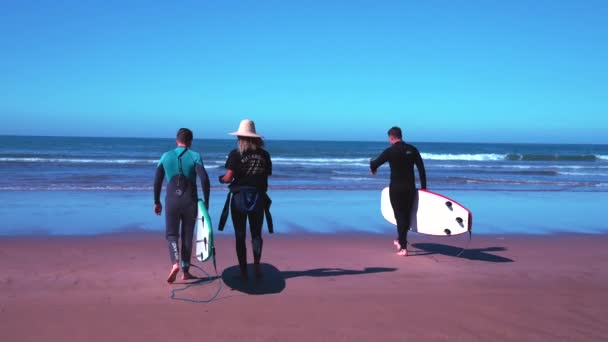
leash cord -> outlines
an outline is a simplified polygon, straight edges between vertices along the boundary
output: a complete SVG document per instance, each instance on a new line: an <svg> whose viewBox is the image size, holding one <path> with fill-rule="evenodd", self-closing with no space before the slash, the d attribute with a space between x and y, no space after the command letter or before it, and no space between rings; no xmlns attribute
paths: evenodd
<svg viewBox="0 0 608 342"><path fill-rule="evenodd" d="M217 269L215 269L215 279L213 279L211 275L202 268L195 265L191 265L191 267L197 268L205 274L206 278L202 278L182 288L174 289L171 291L171 295L170 299L194 303L210 303L216 300L222 289L223 283L217 272ZM214 282L214 281L218 281L219 285L217 289L213 295L208 299L204 300L200 300L180 297L176 296L178 292L182 292L194 287L197 287L210 284Z"/></svg>

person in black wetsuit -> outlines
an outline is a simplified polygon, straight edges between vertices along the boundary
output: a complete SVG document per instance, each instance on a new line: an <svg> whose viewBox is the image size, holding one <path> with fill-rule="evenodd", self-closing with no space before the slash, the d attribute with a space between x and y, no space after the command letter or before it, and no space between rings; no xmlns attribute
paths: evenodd
<svg viewBox="0 0 608 342"><path fill-rule="evenodd" d="M272 234L272 221L269 210L271 201L267 194L268 186L268 176L272 175L272 164L270 155L264 148L263 136L256 134L254 121L242 119L238 131L230 134L238 136L238 148L231 151L225 164L226 174L220 177L220 183L230 183L230 192L222 215L225 219L230 203L232 221L235 230L236 246L236 251L242 278L248 280L246 240L246 221L249 220L254 261L254 269L257 277L261 277L262 273L260 264L263 242L261 232L265 213L268 223L269 230ZM223 229L223 224L221 220L219 230Z"/></svg>
<svg viewBox="0 0 608 342"><path fill-rule="evenodd" d="M186 128L180 128L177 133L176 141L177 147L163 154L157 166L154 182L154 212L160 216L163 208L160 199L163 180L167 180L165 203L166 238L169 245L169 251L172 267L167 282L171 283L175 281L176 276L181 267L183 274L182 279L185 280L194 278L189 272L193 241L193 237L198 208L197 175L200 181L206 207L209 207L210 182L200 154L190 149L193 138L193 132ZM181 236L181 246L178 248L178 241Z"/></svg>
<svg viewBox="0 0 608 342"><path fill-rule="evenodd" d="M414 165L418 169L420 184L422 189L426 189L426 175L423 161L418 150L413 146L402 141L402 130L398 127L392 127L388 132L388 139L391 146L382 152L378 158L370 161L370 172L375 175L378 168L383 164L388 161L390 166L390 199L397 223L398 240L393 241L398 250L397 255L407 256L407 234L409 230L411 212L414 199L417 191L416 187L414 171Z"/></svg>

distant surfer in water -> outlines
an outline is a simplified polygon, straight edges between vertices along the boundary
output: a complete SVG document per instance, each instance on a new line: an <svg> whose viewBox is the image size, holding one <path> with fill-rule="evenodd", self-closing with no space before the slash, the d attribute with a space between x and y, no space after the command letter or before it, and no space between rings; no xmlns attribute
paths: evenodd
<svg viewBox="0 0 608 342"><path fill-rule="evenodd" d="M268 178L272 173L272 165L270 155L264 148L263 136L257 134L254 122L250 120L241 120L238 131L228 134L238 136L238 148L231 151L225 164L226 173L219 179L221 183L230 183L228 197L226 201L218 229L222 231L230 208L232 220L235 231L237 257L242 278L248 280L246 238L246 223L249 219L251 239L256 277L262 277L262 272L260 263L262 252L263 241L261 232L265 213L270 233L272 233L272 220L269 210L271 202L267 194L268 186Z"/></svg>
<svg viewBox="0 0 608 342"><path fill-rule="evenodd" d="M172 267L166 282L173 283L181 266L183 280L194 279L189 270L192 250L194 229L196 221L198 196L197 189L197 175L200 181L206 207L209 207L210 182L200 154L190 149L193 139L193 132L186 128L180 128L177 133L176 142L177 147L163 154L157 166L154 182L154 211L157 215L161 215L163 209L160 198L163 181L166 177L167 182L165 202L166 239L169 245L169 251ZM181 236L181 247L177 246Z"/></svg>
<svg viewBox="0 0 608 342"><path fill-rule="evenodd" d="M375 159L370 162L370 172L375 175L379 167L383 164L388 161L390 166L390 199L396 220L397 224L398 239L393 242L398 250L397 254L403 256L407 256L407 234L409 230L412 207L416 192L416 187L414 171L414 165L418 169L421 188L426 190L426 175L423 161L418 150L413 146L402 141L402 130L398 127L391 127L388 132L388 139L391 146L385 150Z"/></svg>

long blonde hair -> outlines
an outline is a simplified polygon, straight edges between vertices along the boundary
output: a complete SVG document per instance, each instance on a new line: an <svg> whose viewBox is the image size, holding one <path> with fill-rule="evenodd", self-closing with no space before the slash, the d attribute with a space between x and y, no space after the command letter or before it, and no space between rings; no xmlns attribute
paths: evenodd
<svg viewBox="0 0 608 342"><path fill-rule="evenodd" d="M260 148L264 148L264 142L261 138L251 137L247 137L239 136L238 139L238 149L241 155L248 151L254 151Z"/></svg>

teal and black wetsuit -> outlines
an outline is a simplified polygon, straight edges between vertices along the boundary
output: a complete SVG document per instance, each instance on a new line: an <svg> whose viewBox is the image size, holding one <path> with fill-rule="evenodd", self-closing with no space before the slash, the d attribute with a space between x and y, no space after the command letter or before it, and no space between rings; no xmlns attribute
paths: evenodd
<svg viewBox="0 0 608 342"><path fill-rule="evenodd" d="M201 183L205 204L209 204L210 185L209 178L204 166L200 154L184 147L179 147L175 149L164 153L157 166L154 184L154 204L160 204L160 197L163 180L167 179L165 203L166 237L169 243L169 254L173 265L181 258L180 266L185 272L189 269L192 250L193 234L196 221L198 195L196 186L198 177ZM181 235L181 253L178 248L177 241ZM181 233L180 235L180 222L181 224Z"/></svg>

